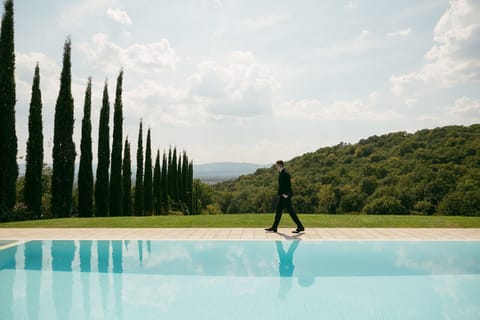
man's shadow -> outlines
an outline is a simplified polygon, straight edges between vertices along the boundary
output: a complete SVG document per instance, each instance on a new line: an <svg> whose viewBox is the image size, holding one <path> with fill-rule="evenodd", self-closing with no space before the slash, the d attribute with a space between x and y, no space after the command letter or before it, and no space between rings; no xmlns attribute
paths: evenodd
<svg viewBox="0 0 480 320"><path fill-rule="evenodd" d="M280 299L285 299L288 293L292 287L292 282L295 266L293 261L294 259L294 254L298 247L301 241L297 238L298 234L295 238L295 236L289 237L296 239L292 241L287 241L291 243L287 251L284 250L283 241L279 240L275 241L279 262L279 277L280 281L279 292L278 294ZM300 286L305 287L311 286L314 282L314 277L308 276L300 276L297 280Z"/></svg>
<svg viewBox="0 0 480 320"><path fill-rule="evenodd" d="M276 233L284 238L284 239L289 240L301 240L303 233L298 233L291 235L290 235L280 232L277 231Z"/></svg>

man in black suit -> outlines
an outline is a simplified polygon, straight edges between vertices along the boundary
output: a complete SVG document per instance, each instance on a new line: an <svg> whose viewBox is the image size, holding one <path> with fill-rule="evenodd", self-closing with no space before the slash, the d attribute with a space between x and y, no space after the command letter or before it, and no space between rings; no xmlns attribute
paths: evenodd
<svg viewBox="0 0 480 320"><path fill-rule="evenodd" d="M297 230L291 231L294 233L299 233L305 230L301 222L292 207L291 197L293 196L291 185L291 181L290 174L284 169L284 161L280 160L276 162L276 167L279 172L278 202L274 223L271 228L267 228L264 230L271 232L277 232L277 229L280 222L283 211L286 208L290 216L297 226Z"/></svg>

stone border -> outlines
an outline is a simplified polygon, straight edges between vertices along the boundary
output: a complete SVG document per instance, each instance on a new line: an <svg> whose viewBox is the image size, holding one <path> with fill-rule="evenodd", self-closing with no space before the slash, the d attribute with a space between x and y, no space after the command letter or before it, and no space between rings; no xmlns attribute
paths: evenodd
<svg viewBox="0 0 480 320"><path fill-rule="evenodd" d="M413 241L480 241L480 228L308 228L304 234L296 235L291 233L292 229L283 228L277 233L267 233L261 228L12 228L0 229L0 240L66 240L70 239L77 240L85 239L100 240L121 240L125 239L138 240L280 240L291 240L295 239L310 240L357 240L361 241L371 240L388 241L392 240Z"/></svg>

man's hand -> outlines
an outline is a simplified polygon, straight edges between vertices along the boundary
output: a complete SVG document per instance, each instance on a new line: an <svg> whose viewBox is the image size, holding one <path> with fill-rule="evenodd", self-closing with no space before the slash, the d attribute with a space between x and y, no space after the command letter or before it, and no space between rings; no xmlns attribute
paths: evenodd
<svg viewBox="0 0 480 320"><path fill-rule="evenodd" d="M288 198L288 196L289 195L285 194L280 195L284 198Z"/></svg>

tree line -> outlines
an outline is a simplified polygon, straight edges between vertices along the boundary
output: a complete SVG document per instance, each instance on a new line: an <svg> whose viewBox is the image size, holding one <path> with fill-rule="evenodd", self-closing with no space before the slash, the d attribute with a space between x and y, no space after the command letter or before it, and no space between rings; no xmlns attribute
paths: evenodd
<svg viewBox="0 0 480 320"><path fill-rule="evenodd" d="M293 200L295 208L304 213L355 213L378 214L469 215L480 216L480 123L469 126L451 126L420 130L415 133L398 132L362 139L356 144L341 143L335 146L321 148L316 151L297 157L286 163L287 169L291 172L294 195ZM257 170L254 174L246 175L234 180L215 185L209 193L209 201L217 206L222 213L273 212L276 202L275 190L277 181L277 173L271 168Z"/></svg>
<svg viewBox="0 0 480 320"><path fill-rule="evenodd" d="M198 213L194 202L193 162L189 160L186 151L178 152L176 147L171 147L161 155L158 149L154 155L156 160L152 163L151 129L148 128L144 154L142 120L139 126L135 185L132 189L132 172L129 137L123 138L123 106L122 97L123 69L119 74L116 81L113 121L112 145L110 150L110 105L107 80L104 84L98 136L97 166L95 180L93 175L92 128L91 122L92 104L92 78L88 79L84 101L80 148L80 161L78 173L78 189L74 185L76 147L73 138L74 114L74 102L71 89L71 39L65 40L59 91L55 106L54 129L52 158L53 162L52 169L44 164L42 109L42 98L40 86L40 65L35 66L29 110L28 133L25 177L18 180L17 149L17 138L15 128L15 112L16 94L15 90L14 13L12 0L7 0L4 4L5 11L2 17L0 36L0 221L7 220L48 217L65 217L76 215L83 217L106 216L168 214L174 212L185 214Z"/></svg>

